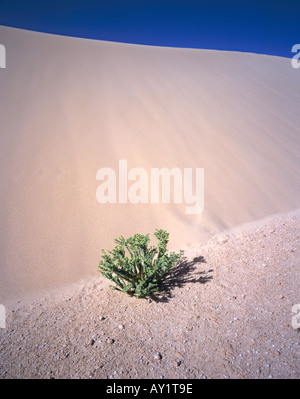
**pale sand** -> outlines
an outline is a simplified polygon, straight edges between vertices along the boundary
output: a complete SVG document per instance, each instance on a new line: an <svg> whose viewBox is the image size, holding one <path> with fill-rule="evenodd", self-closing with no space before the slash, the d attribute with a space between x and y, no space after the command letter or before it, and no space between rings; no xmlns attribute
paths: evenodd
<svg viewBox="0 0 300 399"><path fill-rule="evenodd" d="M231 343L235 331L240 337L249 332L234 351L244 353L242 364L223 372L228 376L254 376L259 362L248 367L252 355L263 362L271 356L270 338L274 333L274 346L279 345L281 333L286 335L285 354L273 375L294 378L297 374L295 357L297 333L290 325L290 307L299 301L299 282L296 267L299 263L299 218L282 214L279 235L269 235L273 221L267 221L265 230L268 243L263 248L257 225L220 246L209 241L216 235L272 215L292 211L300 207L299 70L292 68L290 60L278 57L217 51L149 47L70 38L0 27L0 43L6 46L7 68L0 70L1 172L1 256L0 303L6 305L9 313L7 330L0 331L6 342L2 347L1 370L5 376L50 376L50 370L57 376L107 376L128 354L129 342L146 342L149 330L156 345L142 347L141 351L144 361L150 361L145 354L155 350L166 351L167 343L175 343L182 351L190 333L192 345L186 347L188 364L197 369L196 362L204 356L211 367L198 366L210 376L222 376L223 364L230 364L226 338ZM108 290L108 283L96 272L101 250L111 248L115 237L137 233L153 233L157 227L170 231L170 249L185 249L190 260L194 253L205 258L207 263L197 265L198 272L214 269L207 284L185 284L171 292L176 297L165 305L136 300ZM199 216L184 215L185 204L122 204L100 205L96 200L96 171L103 167L118 168L119 159L127 159L129 168L205 168L205 211ZM126 339L117 345L98 350L94 357L101 357L103 365L94 363L96 372L79 362L77 373L73 364L90 349L85 347L93 334L113 334L115 323L128 319L121 314L126 305L129 324L124 331ZM164 376L199 376L199 372L181 368L171 372L163 357L159 366ZM241 314L222 294L244 291L249 302L241 302ZM73 292L63 311L59 298L65 286L75 283ZM142 363L138 353L132 353L132 370ZM280 282L284 297L281 302L273 289ZM65 338L70 357L61 362ZM55 290L51 301L43 301L41 294ZM143 368L140 377L156 375L156 371ZM257 356L251 352L255 347L257 333L261 338ZM107 317L104 331L98 317L105 311ZM234 317L243 318L243 324L234 331ZM181 331L176 340L170 331L171 325ZM139 329L134 333L134 322L144 317ZM202 312L211 318L209 322L200 321ZM201 350L193 363L194 345ZM264 324L258 324L248 316L248 312ZM44 348L36 361L37 348ZM204 337L211 342L211 346L204 345ZM127 376L134 376L136 372L127 370ZM36 303L32 303L32 294L37 296ZM215 326L213 318L220 320Z"/></svg>

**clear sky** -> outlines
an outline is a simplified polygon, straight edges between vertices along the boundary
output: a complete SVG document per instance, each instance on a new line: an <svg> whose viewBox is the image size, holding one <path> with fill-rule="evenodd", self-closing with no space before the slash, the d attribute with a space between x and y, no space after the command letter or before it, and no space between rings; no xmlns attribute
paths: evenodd
<svg viewBox="0 0 300 399"><path fill-rule="evenodd" d="M38 31L63 35L112 41L162 46L203 48L225 50L242 51L292 57L291 49L293 44L300 43L300 0L254 0L250 1L238 0L101 0L0 0L0 25L9 26Z"/></svg>

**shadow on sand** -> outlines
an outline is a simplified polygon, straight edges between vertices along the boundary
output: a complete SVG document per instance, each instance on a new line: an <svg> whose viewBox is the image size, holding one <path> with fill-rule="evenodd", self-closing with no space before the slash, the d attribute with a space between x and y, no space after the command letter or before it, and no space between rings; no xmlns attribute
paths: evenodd
<svg viewBox="0 0 300 399"><path fill-rule="evenodd" d="M174 268L172 273L166 279L162 281L159 292L150 296L151 300L158 302L168 302L172 297L172 291L175 287L182 288L185 284L190 283L197 283L204 284L208 282L214 278L209 274L214 271L211 269L207 271L194 271L199 267L198 265L202 263L206 263L205 258L201 256L197 256L192 261L184 257L179 262Z"/></svg>

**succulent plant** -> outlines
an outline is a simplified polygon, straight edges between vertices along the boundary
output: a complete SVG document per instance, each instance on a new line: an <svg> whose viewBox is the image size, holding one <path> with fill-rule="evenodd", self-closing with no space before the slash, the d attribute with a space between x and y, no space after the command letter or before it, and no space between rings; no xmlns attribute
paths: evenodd
<svg viewBox="0 0 300 399"><path fill-rule="evenodd" d="M111 251L106 252L102 250L103 255L98 267L103 276L117 284L111 288L122 291L130 295L134 295L137 297L145 297L155 292L159 291L159 285L163 278L172 273L174 266L183 254L182 249L177 255L174 251L168 254L167 247L169 239L169 233L164 230L156 230L154 234L158 241L158 246L149 246L150 242L149 234L145 235L137 234L127 239L122 236L114 240L116 245Z"/></svg>

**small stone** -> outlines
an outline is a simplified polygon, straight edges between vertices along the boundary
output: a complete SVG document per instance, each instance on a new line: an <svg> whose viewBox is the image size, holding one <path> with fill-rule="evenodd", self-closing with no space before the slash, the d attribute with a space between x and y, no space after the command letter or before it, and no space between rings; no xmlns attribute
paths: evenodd
<svg viewBox="0 0 300 399"><path fill-rule="evenodd" d="M104 316L100 316L100 320L105 320L106 317Z"/></svg>
<svg viewBox="0 0 300 399"><path fill-rule="evenodd" d="M181 364L181 361L176 359L175 362L176 366L178 366L178 368Z"/></svg>
<svg viewBox="0 0 300 399"><path fill-rule="evenodd" d="M284 299L284 295L281 294L279 297L280 299Z"/></svg>
<svg viewBox="0 0 300 399"><path fill-rule="evenodd" d="M125 326L121 324L117 327L121 330L125 328Z"/></svg>
<svg viewBox="0 0 300 399"><path fill-rule="evenodd" d="M228 237L226 236L222 236L218 238L218 243L220 244L224 244L228 241Z"/></svg>
<svg viewBox="0 0 300 399"><path fill-rule="evenodd" d="M161 360L162 358L161 352L160 354L158 351L158 353L154 355L154 359L157 360Z"/></svg>
<svg viewBox="0 0 300 399"><path fill-rule="evenodd" d="M105 341L109 344L113 344L115 341L114 339L110 338L109 338Z"/></svg>

